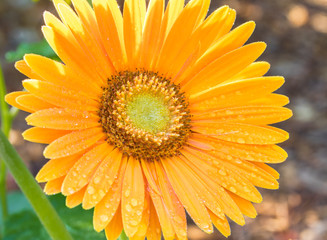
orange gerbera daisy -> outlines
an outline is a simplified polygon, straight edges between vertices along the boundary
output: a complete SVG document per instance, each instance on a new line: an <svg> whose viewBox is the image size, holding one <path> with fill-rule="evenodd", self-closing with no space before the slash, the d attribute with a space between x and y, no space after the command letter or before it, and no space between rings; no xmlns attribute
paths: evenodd
<svg viewBox="0 0 327 240"><path fill-rule="evenodd" d="M269 125L289 118L292 114L290 110L282 107L288 103L288 97L272 93L284 83L283 77L263 77L269 68L268 62L255 62L267 46L261 41L243 46L255 28L255 22L248 22L230 31L235 19L235 11L227 6L219 8L206 18L210 0L192 0L184 8L184 0L170 0L165 9L165 0L150 0L147 8L145 0L125 0L123 16L115 0L93 0L93 8L84 0L73 0L75 12L63 0L53 0L61 20L48 12L44 13L45 25L41 29L47 41L61 59L63 63L33 54L27 54L22 61L16 62L16 68L31 79L22 81L26 90L9 94L5 98L12 105L31 113L26 119L28 124L34 126L23 133L24 138L30 141L49 144L44 151L44 157L51 159L41 170L35 178L40 182L46 182L45 193L52 194L62 192L66 197L66 206L71 207L81 204L86 209L94 208L94 227L97 231L106 230L107 239L116 239L123 228L130 239L160 239L161 230L165 239L187 239L186 210L195 223L205 232L212 233L214 224L223 235L228 236L230 231L226 216L241 225L245 224L243 214L255 218L256 212L251 202L260 203L262 198L256 187L278 189L278 173L265 163L279 163L286 159L287 153L275 144L288 140L288 133Z"/></svg>

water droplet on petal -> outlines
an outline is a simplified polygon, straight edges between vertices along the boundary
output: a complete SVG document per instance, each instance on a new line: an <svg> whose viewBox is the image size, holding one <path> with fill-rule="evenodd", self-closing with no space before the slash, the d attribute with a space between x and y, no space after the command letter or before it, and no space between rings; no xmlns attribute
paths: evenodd
<svg viewBox="0 0 327 240"><path fill-rule="evenodd" d="M124 195L126 196L124 197L129 197L130 193L130 190L128 190L130 189L126 190Z"/></svg>
<svg viewBox="0 0 327 240"><path fill-rule="evenodd" d="M101 221L104 222L105 222L109 219L107 215L101 215L100 218Z"/></svg>
<svg viewBox="0 0 327 240"><path fill-rule="evenodd" d="M234 187L230 187L229 190L234 193L236 193L236 189Z"/></svg>
<svg viewBox="0 0 327 240"><path fill-rule="evenodd" d="M138 203L136 199L131 199L131 202L132 206L135 206L133 207L137 206Z"/></svg>
<svg viewBox="0 0 327 240"><path fill-rule="evenodd" d="M132 209L131 205L127 204L126 204L125 208L129 213Z"/></svg>
<svg viewBox="0 0 327 240"><path fill-rule="evenodd" d="M87 191L88 191L89 194L94 194L95 191L93 187L91 186L89 186Z"/></svg>

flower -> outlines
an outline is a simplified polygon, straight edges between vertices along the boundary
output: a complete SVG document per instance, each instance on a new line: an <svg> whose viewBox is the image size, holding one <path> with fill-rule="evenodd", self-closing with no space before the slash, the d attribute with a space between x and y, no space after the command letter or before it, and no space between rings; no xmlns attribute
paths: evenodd
<svg viewBox="0 0 327 240"><path fill-rule="evenodd" d="M116 239L123 228L130 239L160 239L161 230L165 239L187 239L186 210L195 223L205 232L212 233L214 225L223 235L227 236L231 233L226 216L240 225L245 224L243 215L255 218L256 212L251 202L260 203L262 198L256 187L277 189L279 173L265 163L280 163L286 159L287 153L276 144L288 140L288 133L270 125L288 119L293 113L283 106L288 103L288 97L272 93L284 83L283 76L263 76L271 66L266 62L255 62L265 49L265 43L259 42L244 45L254 30L255 23L250 21L230 31L235 19L235 11L227 6L219 8L206 18L210 0L192 0L184 7L184 0L170 0L166 8L164 0L151 0L147 8L144 0L125 0L123 16L115 0L93 0L93 10L86 0L73 0L75 12L63 0L53 0L61 20L48 12L44 12L45 26L41 27L45 38L60 58L62 63L35 54L27 54L22 61L16 62L16 68L30 78L23 81L24 91L10 93L5 97L8 103L30 113L26 120L28 124L34 126L23 133L24 138L30 141L49 144L44 151L44 157L51 159L40 171L36 178L40 182L47 182L44 191L48 194L62 193L66 198L67 207L73 207L81 204L86 209L94 208L94 228L98 231L105 229L107 239Z"/></svg>

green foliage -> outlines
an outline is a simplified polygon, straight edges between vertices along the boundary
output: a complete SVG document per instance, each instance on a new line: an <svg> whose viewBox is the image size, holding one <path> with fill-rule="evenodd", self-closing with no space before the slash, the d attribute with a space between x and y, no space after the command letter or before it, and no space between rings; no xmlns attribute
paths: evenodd
<svg viewBox="0 0 327 240"><path fill-rule="evenodd" d="M50 240L50 237L31 208L23 194L17 192L8 194L9 206L9 212L11 213L4 224L4 236L3 240L29 240L33 239L42 240ZM92 211L83 210L80 206L72 209L67 208L65 205L65 198L59 194L58 195L50 196L49 199L52 204L65 224L67 228L75 240L105 240L105 236L104 233L98 233L93 229L92 220Z"/></svg>
<svg viewBox="0 0 327 240"><path fill-rule="evenodd" d="M46 41L47 40L40 40L42 41L31 43L22 43L18 46L16 50L7 52L5 56L6 60L9 62L14 62L22 59L25 54L28 53L32 53L37 54L48 57L49 58L56 59L57 61L58 57L57 56Z"/></svg>

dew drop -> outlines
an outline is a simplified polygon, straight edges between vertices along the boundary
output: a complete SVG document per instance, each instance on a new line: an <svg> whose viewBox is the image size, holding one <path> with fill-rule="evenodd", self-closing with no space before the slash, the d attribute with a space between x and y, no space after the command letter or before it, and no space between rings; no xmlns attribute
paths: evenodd
<svg viewBox="0 0 327 240"><path fill-rule="evenodd" d="M89 194L94 194L95 191L93 187L91 186L89 186L87 191L88 191Z"/></svg>
<svg viewBox="0 0 327 240"><path fill-rule="evenodd" d="M137 221L135 220L131 220L130 223L131 225L136 226L137 225Z"/></svg>
<svg viewBox="0 0 327 240"><path fill-rule="evenodd" d="M136 199L131 199L131 202L132 206L135 206L133 207L137 206L138 203Z"/></svg>
<svg viewBox="0 0 327 240"><path fill-rule="evenodd" d="M128 204L126 204L125 208L129 213L132 209L132 207Z"/></svg>
<svg viewBox="0 0 327 240"><path fill-rule="evenodd" d="M101 179L99 178L101 177L95 177L94 179L94 183L97 184L99 183Z"/></svg>
<svg viewBox="0 0 327 240"><path fill-rule="evenodd" d="M104 222L105 222L109 219L107 215L101 215L100 218L101 221Z"/></svg>
<svg viewBox="0 0 327 240"><path fill-rule="evenodd" d="M225 176L226 176L226 172L222 169L220 169L219 172L220 175Z"/></svg>
<svg viewBox="0 0 327 240"><path fill-rule="evenodd" d="M244 189L244 191L248 193L249 191L250 193L250 189L247 187L242 188Z"/></svg>
<svg viewBox="0 0 327 240"><path fill-rule="evenodd" d="M234 193L236 193L236 189L234 187L230 187L229 190Z"/></svg>
<svg viewBox="0 0 327 240"><path fill-rule="evenodd" d="M238 138L237 141L237 143L244 144L245 142L246 141L242 138Z"/></svg>
<svg viewBox="0 0 327 240"><path fill-rule="evenodd" d="M124 195L126 196L124 197L129 197L130 193L130 190L128 189L126 190Z"/></svg>

